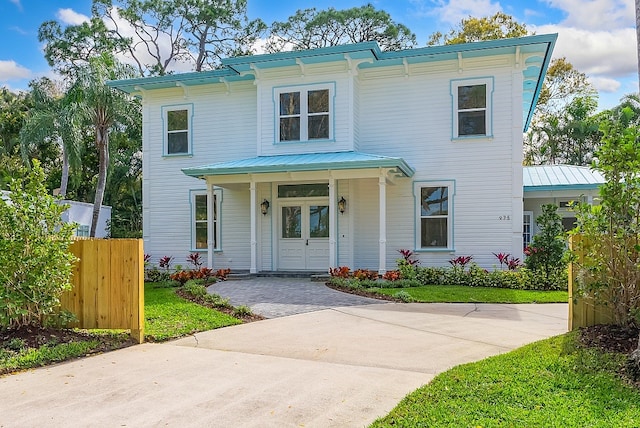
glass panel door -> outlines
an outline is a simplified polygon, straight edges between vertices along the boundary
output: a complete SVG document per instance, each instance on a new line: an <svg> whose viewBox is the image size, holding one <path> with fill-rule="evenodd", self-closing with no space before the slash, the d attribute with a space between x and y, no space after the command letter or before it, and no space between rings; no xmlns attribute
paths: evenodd
<svg viewBox="0 0 640 428"><path fill-rule="evenodd" d="M278 211L281 217L279 221L280 235L278 253L278 270L327 270L329 263L329 206L325 199L321 200L292 201L282 200Z"/></svg>
<svg viewBox="0 0 640 428"><path fill-rule="evenodd" d="M301 238L302 226L302 213L301 206L282 206L282 238Z"/></svg>
<svg viewBox="0 0 640 428"><path fill-rule="evenodd" d="M309 208L309 238L329 238L329 206L314 205L310 205Z"/></svg>

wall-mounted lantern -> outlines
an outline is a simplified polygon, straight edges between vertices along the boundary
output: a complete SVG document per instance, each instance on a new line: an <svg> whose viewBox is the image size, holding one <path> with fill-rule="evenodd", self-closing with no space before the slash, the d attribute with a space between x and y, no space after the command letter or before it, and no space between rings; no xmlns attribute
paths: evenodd
<svg viewBox="0 0 640 428"><path fill-rule="evenodd" d="M344 197L341 197L339 201L338 202L338 209L341 214L344 214L346 207L347 202Z"/></svg>
<svg viewBox="0 0 640 428"><path fill-rule="evenodd" d="M269 207L270 205L268 200L264 199L262 203L260 205L261 212L265 217L268 212Z"/></svg>

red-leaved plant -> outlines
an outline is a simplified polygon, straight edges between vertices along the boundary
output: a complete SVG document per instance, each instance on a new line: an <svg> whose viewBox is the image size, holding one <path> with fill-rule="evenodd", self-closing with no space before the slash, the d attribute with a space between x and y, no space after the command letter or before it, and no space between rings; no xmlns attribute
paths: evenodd
<svg viewBox="0 0 640 428"><path fill-rule="evenodd" d="M173 256L163 256L159 261L158 263L160 268L163 268L167 270L168 271L172 262L174 258Z"/></svg>
<svg viewBox="0 0 640 428"><path fill-rule="evenodd" d="M222 281L226 280L228 275L231 273L231 269L229 268L225 268L227 269L218 269L215 273L216 278L217 278Z"/></svg>
<svg viewBox="0 0 640 428"><path fill-rule="evenodd" d="M350 276L350 268L346 266L340 266L342 267L331 268L329 269L329 273L332 277L343 278L349 278Z"/></svg>
<svg viewBox="0 0 640 428"><path fill-rule="evenodd" d="M402 256L405 261L411 266L415 266L415 265L419 264L419 260L418 260L414 258L416 254L413 250L405 249L401 249L397 251L402 255Z"/></svg>
<svg viewBox="0 0 640 428"><path fill-rule="evenodd" d="M382 277L384 280L391 281L396 281L400 279L401 279L401 274L399 270L392 270L385 272Z"/></svg>
<svg viewBox="0 0 640 428"><path fill-rule="evenodd" d="M459 256L448 261L454 267L460 267L464 269L473 259L473 256Z"/></svg>
<svg viewBox="0 0 640 428"><path fill-rule="evenodd" d="M355 271L354 270L353 277L361 281L364 280L376 280L380 277L379 276L378 272L370 270L364 269L359 269Z"/></svg>
<svg viewBox="0 0 640 428"><path fill-rule="evenodd" d="M190 253L186 260L188 262L193 265L196 269L199 269L203 264L204 263L202 257L200 253Z"/></svg>
<svg viewBox="0 0 640 428"><path fill-rule="evenodd" d="M521 268L522 264L519 258L511 257L507 260L506 264L508 269L512 271L517 270L520 266Z"/></svg>

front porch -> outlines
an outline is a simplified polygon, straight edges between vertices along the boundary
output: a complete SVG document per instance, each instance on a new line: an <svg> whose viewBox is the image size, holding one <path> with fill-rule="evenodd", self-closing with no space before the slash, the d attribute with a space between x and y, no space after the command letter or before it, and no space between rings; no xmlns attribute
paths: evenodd
<svg viewBox="0 0 640 428"><path fill-rule="evenodd" d="M351 152L260 157L182 170L185 174L206 180L209 200L213 200L215 188L231 188L248 196L248 215L239 215L232 221L246 224L248 219L250 259L248 273L254 275L264 272L303 272L314 271L326 273L329 268L344 264L353 266L353 255L358 237L355 231L358 221L366 221L365 210L359 208L375 198L371 194L361 195L356 191L358 182L377 183L377 207L366 211L366 215L377 214L377 231L367 230L367 235L377 234L377 270L381 275L387 271L387 186L395 183L397 179L411 177L414 171L401 159ZM208 235L209 249L214 241L213 215L209 212ZM213 266L214 252L208 251L208 265ZM208 210L214 209L208 204Z"/></svg>

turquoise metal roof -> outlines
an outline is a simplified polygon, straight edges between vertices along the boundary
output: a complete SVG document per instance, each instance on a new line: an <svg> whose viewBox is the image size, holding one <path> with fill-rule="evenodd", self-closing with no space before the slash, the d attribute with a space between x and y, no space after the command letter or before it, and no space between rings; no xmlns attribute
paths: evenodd
<svg viewBox="0 0 640 428"><path fill-rule="evenodd" d="M213 70L148 77L108 81L105 83L110 87L115 88L127 93L142 92L146 90L165 89L183 85L188 87L208 84L219 83L226 81L230 82L244 80L254 80L254 76L246 75L241 76L233 70L229 69L222 69L218 70Z"/></svg>
<svg viewBox="0 0 640 428"><path fill-rule="evenodd" d="M218 70L114 81L106 82L109 86L129 93L183 86L187 87L215 83L226 83L238 80L253 80L256 70L307 64L352 60L368 60L357 65L362 69L401 65L405 62L410 64L439 61L481 57L493 55L518 55L525 60L521 63L523 78L522 95L523 101L523 132L527 129L532 117L558 34L548 34L461 44L435 46L397 51L381 51L377 42L367 42L300 51L293 51L228 58L222 60L222 69Z"/></svg>
<svg viewBox="0 0 640 428"><path fill-rule="evenodd" d="M262 156L206 165L198 167L183 168L182 172L189 176L200 178L213 175L222 175L306 171L333 170L378 168L395 168L398 172L407 177L412 177L415 171L401 158L382 156L350 151L348 152L340 152Z"/></svg>
<svg viewBox="0 0 640 428"><path fill-rule="evenodd" d="M353 59L376 59L381 57L382 53L377 42L374 41L370 42L365 42L333 46L321 48L305 50L280 52L271 54L266 54L245 56L230 58L226 58L222 60L223 66L233 69L240 73L251 71L252 65L262 68L270 68L297 65L297 59L306 64L337 61L344 61L346 55Z"/></svg>
<svg viewBox="0 0 640 428"><path fill-rule="evenodd" d="M581 190L596 189L605 182L604 176L598 172L588 167L569 165L543 165L541 166L527 166L523 168L523 185L524 191L573 190Z"/></svg>

